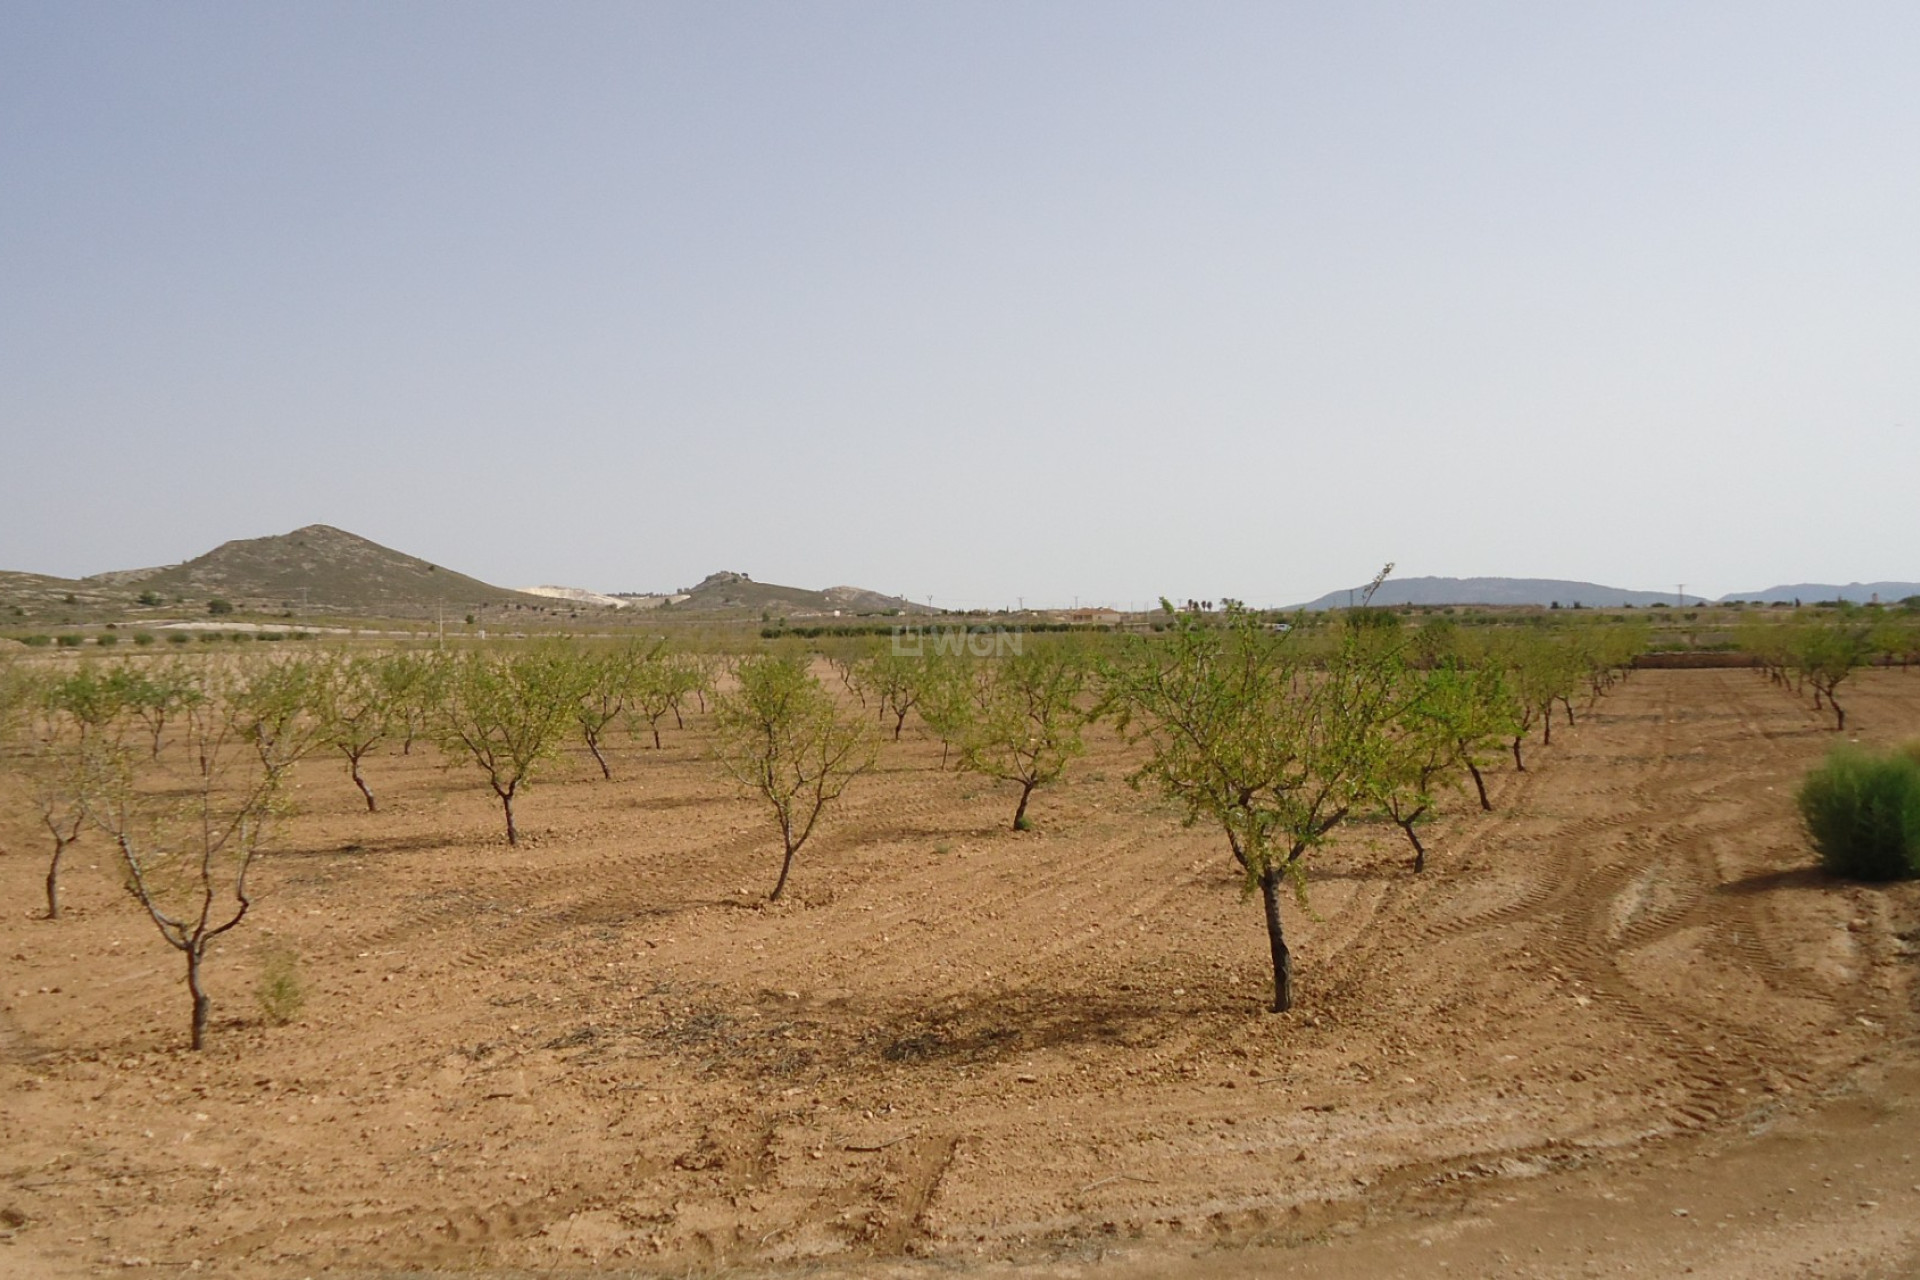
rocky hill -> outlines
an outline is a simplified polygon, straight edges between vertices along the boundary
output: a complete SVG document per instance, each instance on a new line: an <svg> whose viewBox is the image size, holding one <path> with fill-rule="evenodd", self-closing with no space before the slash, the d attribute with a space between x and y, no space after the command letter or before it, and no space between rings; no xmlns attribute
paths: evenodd
<svg viewBox="0 0 1920 1280"><path fill-rule="evenodd" d="M777 614L788 617L832 616L837 612L842 616L935 612L926 606L861 588L842 586L813 590L757 582L744 573L724 571L710 574L697 585L676 593L671 604L661 606L675 613L751 611Z"/></svg>

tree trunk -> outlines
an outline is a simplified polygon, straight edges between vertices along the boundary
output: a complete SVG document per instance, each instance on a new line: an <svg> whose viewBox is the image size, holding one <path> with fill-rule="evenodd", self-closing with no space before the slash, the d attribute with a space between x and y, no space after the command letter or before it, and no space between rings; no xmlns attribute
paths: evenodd
<svg viewBox="0 0 1920 1280"><path fill-rule="evenodd" d="M1467 766L1475 784L1483 811L1491 812L1493 807L1490 802L1482 775L1473 761L1467 760Z"/></svg>
<svg viewBox="0 0 1920 1280"><path fill-rule="evenodd" d="M505 818L507 837L510 846L517 846L517 829L515 823L513 811L513 788L509 788L499 792Z"/></svg>
<svg viewBox="0 0 1920 1280"><path fill-rule="evenodd" d="M611 781L611 774L610 769L599 748L596 741L597 735L586 735L586 742L591 753L601 769L605 780Z"/></svg>
<svg viewBox="0 0 1920 1280"><path fill-rule="evenodd" d="M1565 713L1568 725L1571 727L1575 724L1574 714L1571 702L1563 695L1560 700L1565 708ZM1594 696L1598 696L1597 689Z"/></svg>
<svg viewBox="0 0 1920 1280"><path fill-rule="evenodd" d="M1544 708L1543 721L1543 745L1551 746L1552 699L1549 699Z"/></svg>
<svg viewBox="0 0 1920 1280"><path fill-rule="evenodd" d="M55 849L51 859L45 882L48 911L48 920L58 920L61 915L61 907L59 895L59 873L65 849L70 842L56 834L55 839Z"/></svg>
<svg viewBox="0 0 1920 1280"><path fill-rule="evenodd" d="M191 1036L191 1050L203 1050L210 1009L210 998L200 986L200 966L202 958L195 941L190 941L185 953L187 957L187 979L192 1001Z"/></svg>
<svg viewBox="0 0 1920 1280"><path fill-rule="evenodd" d="M1515 737L1512 744L1512 749L1517 771L1526 771L1522 756L1521 746L1524 735Z"/></svg>
<svg viewBox="0 0 1920 1280"><path fill-rule="evenodd" d="M1285 939L1280 910L1279 894L1282 871L1277 867L1268 866L1261 874L1260 883L1273 969L1274 994L1271 1011L1277 1013L1289 1011L1292 1006L1291 977L1291 957Z"/></svg>
<svg viewBox="0 0 1920 1280"><path fill-rule="evenodd" d="M660 732L657 722L652 723L652 733L654 748L660 750L662 745L661 741Z"/></svg>
<svg viewBox="0 0 1920 1280"><path fill-rule="evenodd" d="M358 758L350 758L350 774L354 783L365 799L369 813L376 812L377 808L375 797L361 775Z"/></svg>
<svg viewBox="0 0 1920 1280"><path fill-rule="evenodd" d="M1836 715L1836 732L1843 732L1845 728L1845 711L1829 691L1827 699L1830 707Z"/></svg>
<svg viewBox="0 0 1920 1280"><path fill-rule="evenodd" d="M795 847L788 845L785 849L782 866L778 880L769 898L769 902L779 900L787 882L796 851Z"/></svg>
<svg viewBox="0 0 1920 1280"><path fill-rule="evenodd" d="M1031 782L1024 782L1022 791L1013 821L1013 830L1017 831L1026 830L1025 821L1025 815L1030 797L1035 785Z"/></svg>
<svg viewBox="0 0 1920 1280"><path fill-rule="evenodd" d="M1414 829L1414 824L1425 810L1423 809L1403 821L1396 816L1394 820L1401 828L1410 842L1415 852L1413 867L1415 873L1424 872L1425 850Z"/></svg>
<svg viewBox="0 0 1920 1280"><path fill-rule="evenodd" d="M899 741L901 737L907 710L904 709L898 712L895 730L893 737L895 741Z"/></svg>

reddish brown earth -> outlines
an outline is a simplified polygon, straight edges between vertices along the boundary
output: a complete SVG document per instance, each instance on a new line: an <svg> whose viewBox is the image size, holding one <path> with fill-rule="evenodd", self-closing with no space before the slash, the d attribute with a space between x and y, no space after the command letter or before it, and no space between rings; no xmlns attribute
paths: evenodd
<svg viewBox="0 0 1920 1280"><path fill-rule="evenodd" d="M888 743L881 765L801 856L786 904L763 905L777 867L769 826L702 761L699 728L616 753L613 784L573 757L522 802L530 843L510 851L478 779L417 752L369 768L387 809L369 816L333 761L303 765L301 807L258 876L258 911L215 957L213 1047L189 1054L180 965L117 887L97 836L79 848L64 921L38 919L39 843L14 804L0 824L0 1275L85 1275L134 1267L269 1276L608 1271L848 1274L1251 1275L1908 1275L1920 1270L1913 975L1920 888L1837 885L1811 872L1790 793L1835 736L1807 706L1748 671L1643 671L1495 783L1492 815L1452 798L1419 877L1393 827L1355 827L1315 863L1309 911L1291 910L1301 1008L1273 1017L1257 903L1242 900L1222 841L1126 787L1127 750L1102 738L1061 788L1035 798L1035 834L1008 833L1012 794L941 770L937 742ZM1920 735L1920 675L1860 674L1848 710L1869 743ZM266 1027L252 996L263 954L293 947L312 988L299 1021Z"/></svg>

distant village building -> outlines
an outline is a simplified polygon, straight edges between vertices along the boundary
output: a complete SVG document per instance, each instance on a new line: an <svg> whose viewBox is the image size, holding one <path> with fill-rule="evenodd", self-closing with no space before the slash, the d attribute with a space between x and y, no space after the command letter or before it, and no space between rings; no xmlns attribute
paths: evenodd
<svg viewBox="0 0 1920 1280"><path fill-rule="evenodd" d="M1124 616L1119 610L1103 607L1070 610L1065 615L1065 620L1071 623L1089 623L1115 625L1121 622Z"/></svg>

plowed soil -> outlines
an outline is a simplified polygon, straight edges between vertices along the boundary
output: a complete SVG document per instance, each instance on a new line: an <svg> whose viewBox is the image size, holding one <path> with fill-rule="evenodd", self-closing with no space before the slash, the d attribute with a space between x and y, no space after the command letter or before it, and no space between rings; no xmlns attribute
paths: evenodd
<svg viewBox="0 0 1920 1280"><path fill-rule="evenodd" d="M1583 1274L1629 1268L1749 1275L1897 1274L1920 1254L1920 1177L1910 1096L1920 891L1833 883L1815 872L1791 807L1794 785L1837 737L1805 703L1747 670L1642 671L1491 780L1494 812L1450 796L1420 876L1391 825L1354 825L1314 862L1307 906L1289 905L1299 1008L1271 1016L1264 934L1220 838L1126 786L1130 751L1104 735L1014 834L1011 790L940 769L941 746L909 729L802 853L786 901L769 907L778 843L767 820L708 764L697 720L657 750L621 743L609 783L583 755L570 756L521 801L522 847L510 849L479 777L420 748L368 766L383 811L369 815L335 760L303 764L299 808L256 875L257 909L211 961L215 1025L209 1051L188 1053L182 966L123 892L97 835L72 859L66 920L40 919L41 845L17 803L0 820L0 1274L75 1275L143 1266L254 1276L551 1271L1066 1274ZM1885 744L1920 734L1920 673L1857 675L1848 736ZM253 994L266 954L291 950L310 989L296 1021L268 1026Z"/></svg>

